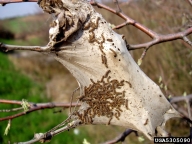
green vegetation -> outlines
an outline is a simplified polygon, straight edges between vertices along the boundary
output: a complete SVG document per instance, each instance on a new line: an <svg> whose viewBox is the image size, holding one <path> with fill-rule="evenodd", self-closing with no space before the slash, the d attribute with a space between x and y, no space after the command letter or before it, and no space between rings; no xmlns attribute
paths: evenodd
<svg viewBox="0 0 192 144"><path fill-rule="evenodd" d="M22 41L24 40L16 40L12 39L14 40L10 39L0 39L1 42L3 43L15 45L25 45L29 43L27 42Z"/></svg>
<svg viewBox="0 0 192 144"><path fill-rule="evenodd" d="M34 33L34 31L37 32L37 31L45 26L44 23L39 23L39 21L32 18L34 17L32 17L27 19L23 19L22 21L22 17L17 17L19 18L13 18L8 20L4 20L3 25L4 26L7 28L12 32L16 34L21 34L26 33L26 34L33 31ZM42 16L43 18L45 17L43 16Z"/></svg>
<svg viewBox="0 0 192 144"><path fill-rule="evenodd" d="M38 103L43 102L47 102L48 100L44 95L43 91L43 87L37 83L34 82L26 76L22 74L14 68L13 64L9 61L7 56L0 52L0 97L4 99L15 100L20 100L25 99L29 101ZM0 144L7 144L9 140L11 143L21 141L25 141L33 138L33 134L38 132L42 132L42 130L45 132L61 122L66 118L66 114L60 113L53 113L53 110L42 110L37 112L28 114L25 116L13 119L11 124L11 128L7 136L4 136L4 131L7 125L7 121L1 122L0 125ZM73 130L62 133L54 138L53 137L52 143L57 144L66 143L64 144L71 143L78 143L83 141L87 134L82 130L78 135L74 135ZM6 109L15 108L16 106L5 104L0 104L0 109ZM10 115L14 112L8 113L1 113L1 118Z"/></svg>

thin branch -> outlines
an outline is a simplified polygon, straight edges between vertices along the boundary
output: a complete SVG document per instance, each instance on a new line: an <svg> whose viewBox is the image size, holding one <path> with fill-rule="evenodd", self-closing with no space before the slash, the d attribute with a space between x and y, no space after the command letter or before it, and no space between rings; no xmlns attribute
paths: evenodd
<svg viewBox="0 0 192 144"><path fill-rule="evenodd" d="M0 121L3 121L16 118L30 113L36 111L44 109L50 109L58 107L61 107L68 108L72 106L74 107L76 106L80 106L80 104L74 103L70 104L72 103L34 103L28 102L30 106L28 110L23 112L18 113L13 115L2 118L0 118ZM22 103L22 101L6 100L4 100L0 99L0 103L12 104L16 104L21 105Z"/></svg>
<svg viewBox="0 0 192 144"><path fill-rule="evenodd" d="M185 36L184 35L183 40L192 47L192 41L191 41Z"/></svg>
<svg viewBox="0 0 192 144"><path fill-rule="evenodd" d="M189 119L192 120L191 117L191 111L190 104L190 100L186 100L187 105L188 115ZM191 122L190 124L190 128L192 126Z"/></svg>
<svg viewBox="0 0 192 144"><path fill-rule="evenodd" d="M25 46L11 45L0 43L0 50L1 50L6 52L12 50L27 50L41 52L45 52L51 47L45 46L43 47L39 46Z"/></svg>
<svg viewBox="0 0 192 144"><path fill-rule="evenodd" d="M180 107L178 107L178 105L174 103L172 104L175 109L183 115L183 116L188 117L188 114L184 108Z"/></svg>
<svg viewBox="0 0 192 144"><path fill-rule="evenodd" d="M169 102L170 100L170 103L174 103L182 101L191 100L192 98L192 94L185 96L178 96L170 98Z"/></svg>
<svg viewBox="0 0 192 144"><path fill-rule="evenodd" d="M57 51L57 52L61 50L63 50L67 48L71 48L71 46L63 46L59 47L43 46L28 46L12 45L4 44L0 42L0 51L3 51L7 52L13 50L26 50L40 52L53 52Z"/></svg>
<svg viewBox="0 0 192 144"><path fill-rule="evenodd" d="M70 102L71 105L72 103L74 94L77 93L75 92L81 88L79 87L77 88L73 91ZM71 115L71 106L69 111L70 113Z"/></svg>
<svg viewBox="0 0 192 144"><path fill-rule="evenodd" d="M121 12L121 8L120 8L118 0L113 0L114 4L115 2L116 8L116 12L118 12L116 13Z"/></svg>
<svg viewBox="0 0 192 144"><path fill-rule="evenodd" d="M7 109L0 110L0 112L10 112L23 110L23 107L18 107L20 108Z"/></svg>
<svg viewBox="0 0 192 144"><path fill-rule="evenodd" d="M96 5L97 7L102 8L112 13L113 13L122 18L126 21L125 22L113 28L114 29L119 29L127 25L132 25L146 34L153 39L152 41L145 43L136 45L132 45L126 46L130 49L129 50L141 49L142 48L147 48L147 49L154 45L164 42L171 41L179 39L181 39L183 40L191 46L192 46L191 42L188 38L187 40L186 36L192 33L192 27L189 28L181 32L172 34L162 35L155 32L141 24L132 19L123 13L121 12L117 12L113 9L105 5L99 3L93 2L89 2L93 5Z"/></svg>
<svg viewBox="0 0 192 144"><path fill-rule="evenodd" d="M183 113L183 114L182 118L188 121L190 124L190 126L192 122L191 119L190 104L189 102L192 98L192 94L185 96L180 96L174 97L170 99L169 98L170 103L172 103L175 108L182 113ZM102 144L112 144L120 142L123 142L127 136L131 134L133 132L137 133L136 131L129 129L128 129L116 138L112 140L108 141ZM177 108L179 107L175 104L173 103L179 102L181 101L186 101L188 105L188 113L187 115L186 111L181 108ZM189 119L188 117L189 114Z"/></svg>
<svg viewBox="0 0 192 144"><path fill-rule="evenodd" d="M29 141L25 142L20 142L15 144L32 144L36 142L40 142L43 143L51 140L52 137L65 131L76 127L76 126L80 125L80 121L78 120L74 121L73 121L67 125L59 129L49 133L41 133L35 134L33 139Z"/></svg>
<svg viewBox="0 0 192 144"><path fill-rule="evenodd" d="M6 4L14 3L27 2L37 2L37 0L0 0L0 5L1 3L4 7Z"/></svg>
<svg viewBox="0 0 192 144"><path fill-rule="evenodd" d="M102 8L114 14L115 14L125 20L126 22L123 23L113 28L114 29L118 29L123 27L129 24L129 25L133 25L135 27L139 29L145 33L152 38L153 38L153 37L155 34L155 32L149 29L143 25L139 23L132 19L122 12L116 12L116 10L114 10L114 9L107 6L103 4L94 2L90 2L93 6L97 6L98 8Z"/></svg>
<svg viewBox="0 0 192 144"><path fill-rule="evenodd" d="M73 112L69 115L67 119L66 119L62 122L50 130L49 132L53 131L59 128L60 127L64 126L65 124L71 120L71 116L73 115L76 110L77 105L78 107L79 101L80 100L78 100ZM71 104L71 103L70 102L70 104ZM71 108L71 105L70 106Z"/></svg>
<svg viewBox="0 0 192 144"><path fill-rule="evenodd" d="M185 96L179 96L171 98L170 97L170 101L169 99L170 103L174 103L182 101L186 101L187 105L188 114L187 115L185 111L184 114L186 117L189 117L189 120L192 120L191 111L190 105L190 101L192 98L192 94ZM192 126L191 122L190 124L190 128Z"/></svg>
<svg viewBox="0 0 192 144"><path fill-rule="evenodd" d="M192 46L192 42L187 38L185 37L192 33L192 27L190 28L189 28L183 31L184 32L173 33L175 34L161 35L156 33L154 36L154 39L151 41L146 43L135 45L129 45L130 49L129 47L129 50L141 49L144 48L148 48L154 45L165 42L169 41L178 40L176 39L181 39L185 41L185 42L191 46Z"/></svg>
<svg viewBox="0 0 192 144"><path fill-rule="evenodd" d="M10 100L0 99L0 103L11 104L21 105L22 103L22 101Z"/></svg>
<svg viewBox="0 0 192 144"><path fill-rule="evenodd" d="M123 142L127 136L131 134L133 131L138 137L137 131L130 129L125 130L122 134L121 134L117 137L115 139L111 140L108 141L103 143L104 144L114 144L119 142Z"/></svg>
<svg viewBox="0 0 192 144"><path fill-rule="evenodd" d="M89 3L100 8L102 8L114 14L115 14L125 20L125 22L113 28L114 29L119 29L127 25L132 25L143 32L154 40L151 41L146 43L134 45L130 45L129 48L129 50L132 50L144 48L149 48L154 45L164 42L171 41L179 39L181 39L183 40L191 46L192 46L192 42L188 39L186 39L186 36L192 33L192 27L187 29L182 32L172 34L162 35L159 34L155 32L141 24L132 19L122 12L121 11L117 12L116 10L105 5L100 3L98 3L93 0ZM0 1L1 4L17 2L24 2L21 0L10 0L12 1L6 0L2 0L4 1ZM44 51L44 49L37 46L38 47L32 47L34 48L28 47L29 48L25 47L29 50L40 51ZM32 2L37 2L37 0L28 0ZM6 46L3 47L6 49ZM189 0L190 3L191 0ZM8 48L11 49L11 48L12 47ZM12 48L15 49L17 48ZM117 0L113 0L115 1ZM9 46L8 44L7 46ZM118 3L117 4L118 6Z"/></svg>
<svg viewBox="0 0 192 144"><path fill-rule="evenodd" d="M192 7L192 0L188 0L188 1Z"/></svg>

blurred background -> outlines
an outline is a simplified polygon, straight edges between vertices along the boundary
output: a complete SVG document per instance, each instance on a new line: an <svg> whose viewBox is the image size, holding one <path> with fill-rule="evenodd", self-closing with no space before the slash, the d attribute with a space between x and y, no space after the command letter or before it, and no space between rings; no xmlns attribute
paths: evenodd
<svg viewBox="0 0 192 144"><path fill-rule="evenodd" d="M17 100L27 99L30 102L69 102L72 93L78 86L74 78L60 63L49 57L35 52L17 51L6 53L0 52L0 98L4 99ZM168 97L180 96L192 93L192 48L182 41L177 39L177 41L169 42L153 46L148 52L142 63L141 68L145 73L161 87L164 94ZM40 10L37 4L33 3L26 3L24 4L9 4L0 8L0 42L17 45L45 45L49 42L48 37L49 24L52 20L52 16L44 13ZM129 0L119 3L123 11L130 17L149 28L161 34L167 34L181 31L192 25L192 11L191 6L187 1L175 0ZM33 138L33 134L39 132L45 132L61 122L66 118L69 111L64 109L62 112L55 112L62 109L48 109L32 113L22 117L13 120L9 134L4 137L4 131L7 125L7 121L0 123L0 143L6 144L10 141L11 143L21 141L25 141ZM104 126L86 126L77 128L60 134L52 139L51 144L78 144L83 143L84 139L93 144L101 143L113 139L127 129L115 126ZM149 41L150 38L132 26L128 26L116 31L125 36L129 44L137 44ZM184 120L171 120L167 125L167 131L171 132L173 136L189 136L189 126ZM116 25L120 24L122 20L116 16L102 9L94 8L110 23ZM152 143L140 134L137 138L134 133L126 138L125 143L140 143L149 144ZM143 50L130 51L136 62L141 57ZM12 108L17 106L0 104L0 109ZM101 1L112 7L117 7L110 1ZM186 110L186 104L181 102L177 105ZM1 113L0 117L4 117L14 113ZM188 37L192 40L192 35Z"/></svg>

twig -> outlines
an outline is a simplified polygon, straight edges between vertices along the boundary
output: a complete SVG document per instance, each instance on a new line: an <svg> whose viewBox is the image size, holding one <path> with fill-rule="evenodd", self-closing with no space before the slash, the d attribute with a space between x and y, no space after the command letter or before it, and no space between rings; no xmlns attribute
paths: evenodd
<svg viewBox="0 0 192 144"><path fill-rule="evenodd" d="M190 101L188 100L186 100L187 105L188 115L189 119L192 120L191 118L191 114ZM190 124L190 128L192 126L191 122Z"/></svg>
<svg viewBox="0 0 192 144"><path fill-rule="evenodd" d="M47 46L43 47L39 46L25 46L11 45L0 43L0 50L7 52L7 51L14 50L27 50L41 52L45 52L50 48Z"/></svg>
<svg viewBox="0 0 192 144"><path fill-rule="evenodd" d="M5 6L7 4L14 3L27 2L37 2L37 0L0 0L0 4L3 6Z"/></svg>
<svg viewBox="0 0 192 144"><path fill-rule="evenodd" d="M109 11L109 12L113 13L117 15L125 20L125 22L113 28L114 29L119 29L127 25L132 25L146 34L154 40L151 41L146 43L134 45L129 45L129 49L127 50L133 50L138 49L145 48L149 49L151 46L164 42L171 41L179 39L181 39L183 40L191 46L192 46L192 42L188 39L186 39L186 36L192 33L192 27L185 30L184 31L172 34L162 35L155 32L141 24L132 19L123 13L122 12L118 12L118 13L113 9L109 7L99 3L94 3L96 2L92 3L90 4L92 4Z"/></svg>
<svg viewBox="0 0 192 144"><path fill-rule="evenodd" d="M178 107L178 105L174 103L172 104L175 109L183 115L183 116L188 117L188 114L184 108L180 107Z"/></svg>
<svg viewBox="0 0 192 144"><path fill-rule="evenodd" d="M23 110L23 107L18 107L20 108L7 109L0 110L0 112L10 112Z"/></svg>
<svg viewBox="0 0 192 144"><path fill-rule="evenodd" d="M12 104L21 105L22 103L22 101L10 100L0 99L0 103Z"/></svg>
<svg viewBox="0 0 192 144"><path fill-rule="evenodd" d="M149 29L143 25L139 23L132 19L122 12L115 12L117 11L103 4L94 2L95 3L91 2L90 2L94 7L94 5L100 8L102 8L110 12L115 14L125 20L125 22L113 28L114 29L119 29L129 24L130 25L132 25L139 29L145 33L152 38L153 38L153 37L155 34L155 32Z"/></svg>
<svg viewBox="0 0 192 144"><path fill-rule="evenodd" d="M170 100L170 103L174 103L182 101L191 100L192 98L192 94L185 96L178 96L170 98L169 102Z"/></svg>
<svg viewBox="0 0 192 144"><path fill-rule="evenodd" d="M25 142L20 142L15 144L32 144L39 141L43 143L47 141L51 140L52 137L60 133L73 128L79 125L80 125L79 120L75 120L77 121L73 121L67 125L59 129L49 133L46 133L42 134L44 133L35 134L33 139L29 141Z"/></svg>
<svg viewBox="0 0 192 144"><path fill-rule="evenodd" d="M16 118L22 116L26 114L28 114L35 111L43 109L49 109L58 107L62 107L69 108L71 106L75 107L76 106L80 106L79 104L75 103L69 104L71 103L34 103L28 102L30 105L29 109L26 111L22 112L9 116L2 118L0 118L0 121L3 121ZM4 100L0 99L0 103L12 104L16 104L21 105L22 103L22 101L6 100Z"/></svg>
<svg viewBox="0 0 192 144"><path fill-rule="evenodd" d="M192 0L188 0L188 1L191 5L192 7Z"/></svg>
<svg viewBox="0 0 192 144"><path fill-rule="evenodd" d="M129 50L141 49L144 48L148 48L154 45L165 42L169 41L178 40L176 39L181 39L185 41L185 42L191 46L192 46L191 42L192 43L189 39L186 39L186 36L192 33L192 27L190 28L189 28L183 31L184 32L173 33L175 34L162 35L155 33L153 36L154 39L152 41L141 44L133 45L129 45L130 49L129 47Z"/></svg>
<svg viewBox="0 0 192 144"><path fill-rule="evenodd" d="M65 124L71 120L71 116L73 115L76 110L77 105L78 107L79 101L80 100L78 100L73 112L73 113L70 114L67 119L66 119L62 122L50 130L49 132L53 131L59 128L60 127L64 126ZM70 106L71 108L71 105Z"/></svg>
<svg viewBox="0 0 192 144"><path fill-rule="evenodd" d="M192 46L192 42L185 36L184 35L183 39L185 42L191 46Z"/></svg>
<svg viewBox="0 0 192 144"><path fill-rule="evenodd" d="M191 120L187 117L185 116L183 116L181 117L189 123L192 124L192 120Z"/></svg>
<svg viewBox="0 0 192 144"><path fill-rule="evenodd" d="M192 98L192 94L185 96L179 96L171 98L170 97L170 101L169 99L170 103L174 103L182 101L186 101L187 105L188 115L187 115L189 118L189 120L192 120L191 114L190 101ZM191 122L190 124L190 128L192 126ZM186 112L184 115L186 116Z"/></svg>
<svg viewBox="0 0 192 144"><path fill-rule="evenodd" d="M154 40L151 41L146 43L134 45L130 45L129 50L132 50L144 48L149 48L154 45L164 42L171 41L179 39L181 39L183 40L192 46L191 44L192 42L185 38L188 35L192 33L192 27L187 29L182 32L172 34L162 35L155 32L141 24L132 19L122 12L120 11L117 12L116 10L105 5L100 3L98 3L93 0L89 3L100 8L102 8L110 12L115 14L125 20L125 22L114 27L113 29L119 29L127 25L132 25L143 32ZM21 0L10 0L12 1L6 0L2 0L4 1L0 1L1 5L2 4L17 2L24 2ZM37 2L37 0L30 0L27 2ZM191 0L187 0L190 2L191 2ZM36 47L37 49L40 47ZM117 1L115 0L114 0L115 2ZM35 51L37 51L36 49ZM118 3L117 4L118 6Z"/></svg>
<svg viewBox="0 0 192 144"><path fill-rule="evenodd" d="M57 52L64 49L69 48L71 48L71 46L63 46L59 47L43 46L26 46L12 45L4 44L0 42L0 51L4 51L7 52L13 50L26 50L40 52L55 52L56 50L54 49L58 49L57 50Z"/></svg>
<svg viewBox="0 0 192 144"><path fill-rule="evenodd" d="M115 139L111 140L108 141L103 143L104 144L114 144L119 142L123 142L127 136L131 134L133 131L138 137L137 131L130 129L125 130L122 134L121 134L117 137Z"/></svg>
<svg viewBox="0 0 192 144"><path fill-rule="evenodd" d="M183 115L182 118L189 122L191 126L192 123L191 118L190 105L190 101L192 98L192 94L189 95L185 96L180 96L174 97L169 99L170 103L172 103L174 107L178 109L178 111L179 111L184 114L181 115ZM108 141L102 144L113 144L119 142L123 142L127 136L133 132L135 132L137 135L137 132L133 130L129 129L128 129L116 138L112 140ZM176 104L173 103L179 102L182 101L186 101L188 105L188 111L189 119L186 112L186 111L180 108L178 108Z"/></svg>
<svg viewBox="0 0 192 144"><path fill-rule="evenodd" d="M71 98L70 103L72 106L73 97L76 92L76 91L80 89L80 87L76 88L73 92ZM70 107L70 115L71 113L71 105Z"/></svg>
<svg viewBox="0 0 192 144"><path fill-rule="evenodd" d="M116 7L116 11L117 13L121 12L121 11L118 0L113 0L114 4L115 2Z"/></svg>

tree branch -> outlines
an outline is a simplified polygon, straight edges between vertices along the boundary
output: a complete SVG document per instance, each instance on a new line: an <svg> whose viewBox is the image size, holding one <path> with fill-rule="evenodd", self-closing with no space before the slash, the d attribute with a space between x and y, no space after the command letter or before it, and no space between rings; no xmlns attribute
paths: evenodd
<svg viewBox="0 0 192 144"><path fill-rule="evenodd" d="M192 94L185 96L179 96L173 97L169 99L170 103L174 103L182 101L191 100L192 98Z"/></svg>
<svg viewBox="0 0 192 144"><path fill-rule="evenodd" d="M171 34L166 35L162 35L155 33L153 36L154 39L151 41L146 43L135 45L130 45L129 48L130 46L129 50L132 50L144 48L149 48L154 45L164 42L171 41L179 39L182 39L183 40L192 47L192 43L186 36L192 33L192 27L190 28L189 28L185 30L182 32Z"/></svg>
<svg viewBox="0 0 192 144"><path fill-rule="evenodd" d="M26 114L28 114L32 112L44 109L50 109L58 107L68 108L72 106L72 107L79 106L80 106L80 104L74 103L36 103L28 102L29 106L30 105L28 110L26 111L21 112L13 115L2 118L0 118L0 121L3 121L16 118L22 116ZM8 100L0 99L0 103L13 104L22 105L23 102L21 101Z"/></svg>
<svg viewBox="0 0 192 144"><path fill-rule="evenodd" d="M187 117L189 117L189 120L192 120L191 111L190 105L190 101L192 98L192 94L185 96L180 96L174 97L169 99L170 103L174 103L182 101L185 101L187 104L188 115L187 113L183 111L182 113ZM192 125L192 123L190 123L190 128ZM181 108L180 109L181 111Z"/></svg>
<svg viewBox="0 0 192 144"><path fill-rule="evenodd" d="M191 27L187 29L182 32L172 34L162 35L155 32L141 24L132 19L125 14L121 12L117 12L113 9L109 7L104 5L104 4L97 3L95 2L91 2L92 5L96 5L97 7L102 8L112 13L113 13L122 18L126 21L125 22L114 27L113 29L119 29L127 25L132 25L146 34L154 40L151 41L146 43L135 45L129 45L129 50L132 50L144 48L148 48L154 45L164 42L171 41L179 39L182 39L192 47L192 43L188 38L187 40L186 36L192 33L192 27Z"/></svg>
<svg viewBox="0 0 192 144"><path fill-rule="evenodd" d="M127 21L115 27L114 29L118 29L123 27L127 25L132 25L146 34L154 40L151 41L143 44L135 45L131 45L129 46L129 50L144 48L146 49L145 51L151 47L152 46L159 43L170 41L178 39L181 39L187 43L191 46L192 46L192 42L185 36L187 36L192 33L192 27L187 29L182 32L176 33L175 34L161 35L155 32L141 24L130 18L126 15L120 11L118 12L113 9L106 6L102 4L94 2L91 2L92 5L95 5L101 8L103 8L117 15ZM0 46L0 50L1 49L5 51L14 50L28 50L40 52L47 52L48 48L50 51L50 47L46 46L45 47L35 46L17 46L2 44L1 42ZM0 121L11 119L24 115L37 110L48 108L52 108L56 107L55 103L45 103L48 105L36 104L31 103L28 110L5 118L0 119ZM52 132L44 134L37 138L33 140L32 139L33 142L38 141L43 138L46 142L47 136L47 134L51 135L48 135L48 139L56 134L66 130L70 128L74 125L72 124L64 127L58 130L55 130L55 133L52 133ZM119 141L124 141L125 137L130 134L134 130L127 130L119 137L114 140L107 142L110 143L115 143ZM188 106L188 111L190 111L189 100L184 99L186 100L189 107ZM15 2L21 2L23 1L17 0L12 1ZM6 0L8 4L12 2ZM26 144L31 143L31 141L30 141L25 143ZM72 106L69 103L68 107ZM12 105L15 102L11 102ZM33 0L36 2L38 1ZM76 102L75 107L77 104ZM60 106L63 107L65 106Z"/></svg>
<svg viewBox="0 0 192 144"><path fill-rule="evenodd" d="M4 7L6 4L14 3L27 2L37 2L37 0L0 0L0 5L1 3Z"/></svg>
<svg viewBox="0 0 192 144"><path fill-rule="evenodd" d="M179 39L181 39L192 47L192 43L186 36L192 33L192 27L191 27L187 29L182 32L172 34L162 35L157 33L141 24L132 19L122 12L121 11L119 6L116 0L113 1L116 2L118 11L103 4L95 2L94 0L90 1L90 2L93 6L97 6L98 8L102 8L114 14L115 14L125 20L125 22L114 27L113 29L119 29L127 25L132 25L143 32L154 40L151 41L146 43L134 45L131 45L127 46L129 50L132 50L145 48L147 49L154 45L164 42L171 41ZM2 0L4 1L0 1L0 4L4 4L18 2L23 2L25 1L19 0L10 0L12 1L6 0ZM28 50L41 51L40 49L44 50L38 46L33 46L35 47L26 47ZM37 0L30 0L26 2L37 2ZM2 46L5 48L11 45L4 45L6 46ZM191 4L191 0L187 0L190 2ZM13 49L16 49L16 47L13 47ZM11 46L9 49L11 50ZM17 48L18 50L20 49L18 48Z"/></svg>
<svg viewBox="0 0 192 144"><path fill-rule="evenodd" d="M33 139L29 141L16 143L17 144L31 144L39 141L39 142L43 143L51 140L52 137L65 131L76 127L76 126L80 125L80 124L79 120L75 120L77 121L73 121L67 125L57 130L50 132L45 133L41 133L35 134Z"/></svg>
<svg viewBox="0 0 192 144"><path fill-rule="evenodd" d="M90 2L93 6L97 6L98 8L102 8L114 14L115 14L125 20L126 22L123 23L113 28L114 29L119 29L127 25L132 25L139 29L152 38L153 38L153 37L155 34L155 32L149 29L143 25L139 23L132 19L122 12L118 12L112 8L109 7L103 4L95 2Z"/></svg>
<svg viewBox="0 0 192 144"><path fill-rule="evenodd" d="M23 110L23 107L18 107L20 108L7 109L0 110L0 112L10 112Z"/></svg>
<svg viewBox="0 0 192 144"><path fill-rule="evenodd" d="M170 103L173 103L174 108L175 107L179 111L184 114L183 119L187 120L191 125L192 120L191 122L190 106L189 102L192 98L192 94L185 96L179 96L173 97L169 99ZM115 139L111 140L108 141L103 143L104 144L114 144L119 142L123 142L127 136L131 134L133 131L137 136L137 131L129 129L128 129L125 131L117 137ZM174 105L174 103L178 102L180 102L181 101L186 101L188 106L188 115L187 113L184 109L180 108L179 109L175 103ZM189 119L188 117L189 114Z"/></svg>
<svg viewBox="0 0 192 144"><path fill-rule="evenodd" d="M192 0L188 0L188 1L191 5L192 7Z"/></svg>
<svg viewBox="0 0 192 144"><path fill-rule="evenodd" d="M11 50L27 50L41 52L46 52L47 48L48 49L50 48L47 46L42 47L40 46L25 46L11 45L0 43L0 50L7 52Z"/></svg>
<svg viewBox="0 0 192 144"><path fill-rule="evenodd" d="M3 51L7 52L13 50L26 50L40 52L50 52L55 51L53 52L58 51L68 48L72 47L70 46L63 46L59 47L43 46L26 46L12 45L4 44L0 42L0 51Z"/></svg>
<svg viewBox="0 0 192 144"><path fill-rule="evenodd" d="M130 129L125 130L122 134L121 134L117 137L115 139L111 140L108 141L103 143L104 144L114 144L119 142L123 142L127 136L131 134L133 131L138 137L137 131Z"/></svg>

